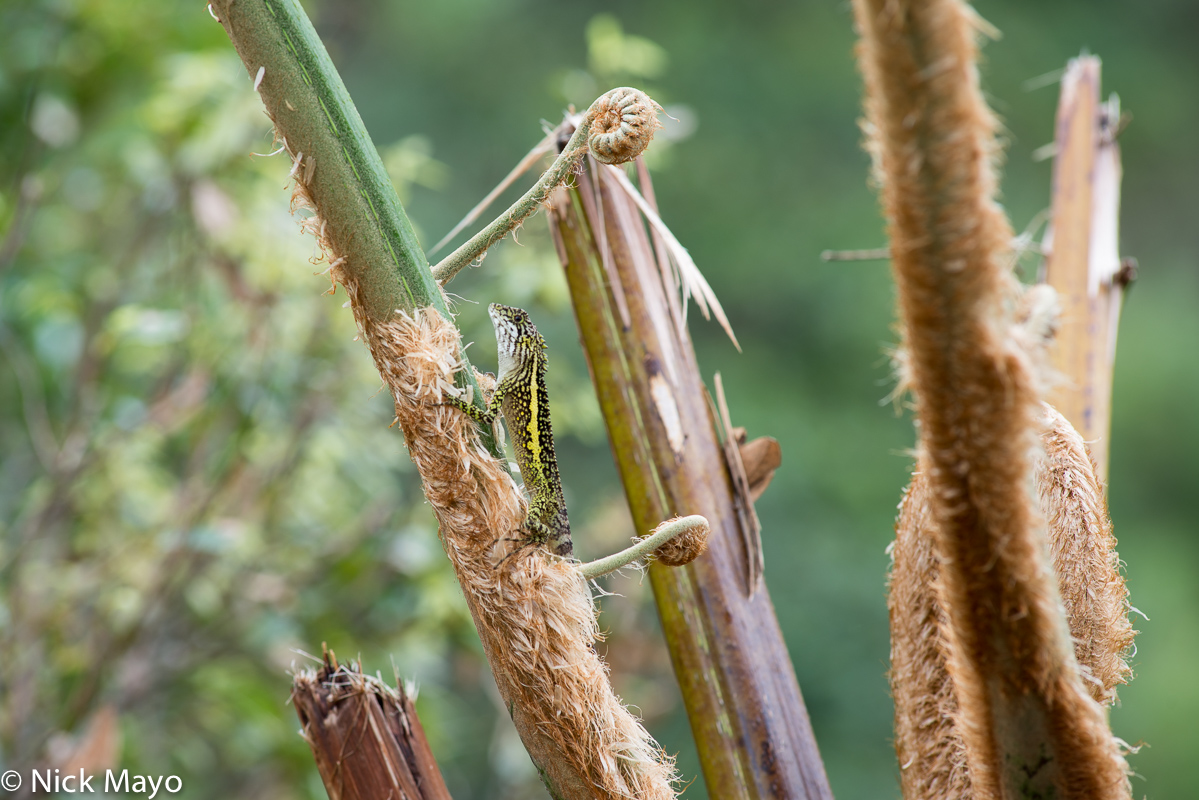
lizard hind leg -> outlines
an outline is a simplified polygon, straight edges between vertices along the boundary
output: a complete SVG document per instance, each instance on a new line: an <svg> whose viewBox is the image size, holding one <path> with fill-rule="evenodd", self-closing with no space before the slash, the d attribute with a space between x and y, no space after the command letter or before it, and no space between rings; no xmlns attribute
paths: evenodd
<svg viewBox="0 0 1199 800"><path fill-rule="evenodd" d="M494 543L505 542L519 542L520 546L514 549L502 558L497 566L501 566L510 559L529 548L543 547L552 540L553 530L536 519L528 518L521 529L522 536L512 537L504 537L497 539Z"/></svg>
<svg viewBox="0 0 1199 800"><path fill-rule="evenodd" d="M501 567L510 559L529 549L537 547L542 543L534 538L525 536L527 537L503 537L495 540L495 544L502 542L519 542L519 546L515 548L505 555L497 564L497 568Z"/></svg>

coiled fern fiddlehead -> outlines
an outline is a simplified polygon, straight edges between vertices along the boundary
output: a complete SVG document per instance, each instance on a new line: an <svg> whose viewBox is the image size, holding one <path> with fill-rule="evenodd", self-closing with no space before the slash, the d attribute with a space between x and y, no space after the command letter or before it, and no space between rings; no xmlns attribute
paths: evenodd
<svg viewBox="0 0 1199 800"><path fill-rule="evenodd" d="M444 285L460 271L477 259L535 211L551 192L573 173L582 157L589 153L598 161L607 164L620 164L633 160L645 150L660 124L657 118L658 104L642 91L628 87L621 87L609 91L597 98L582 117L574 133L557 159L532 188L495 220L431 269L434 278Z"/></svg>

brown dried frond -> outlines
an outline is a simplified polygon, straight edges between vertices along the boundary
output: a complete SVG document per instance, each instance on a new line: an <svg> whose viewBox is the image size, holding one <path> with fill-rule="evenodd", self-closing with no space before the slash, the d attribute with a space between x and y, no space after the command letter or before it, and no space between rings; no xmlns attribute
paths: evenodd
<svg viewBox="0 0 1199 800"><path fill-rule="evenodd" d="M525 516L525 501L505 466L484 449L470 420L456 409L437 405L453 388L453 377L458 368L459 332L430 308L377 324L360 311L360 303L351 303L377 365L394 397L398 422L424 484L425 494L438 519L443 542L461 584L503 698L535 763L563 797L673 798L673 764L611 690L606 667L591 646L598 636L596 611L585 582L571 562L550 556L539 548L521 548L505 560L493 552L497 541L516 535ZM357 289L344 274L341 278L353 302Z"/></svg>

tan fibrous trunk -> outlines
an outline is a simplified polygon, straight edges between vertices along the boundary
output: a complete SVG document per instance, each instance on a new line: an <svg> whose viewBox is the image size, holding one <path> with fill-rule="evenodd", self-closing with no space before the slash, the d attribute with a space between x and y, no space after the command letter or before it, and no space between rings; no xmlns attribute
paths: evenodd
<svg viewBox="0 0 1199 800"><path fill-rule="evenodd" d="M1101 707L1088 692L1074 654L1041 520L1032 495L1033 456L1040 412L1038 384L1030 357L1015 332L1019 287L1011 272L1011 229L995 200L996 121L982 98L977 75L975 37L981 23L970 8L957 0L854 0L860 35L859 58L865 79L868 137L886 214L905 345L928 481L927 504L940 565L939 597L945 616L941 632L958 708L953 721L965 745L965 763L975 798L1010 798L1054 794L1059 798L1123 798L1129 794L1125 763Z"/></svg>

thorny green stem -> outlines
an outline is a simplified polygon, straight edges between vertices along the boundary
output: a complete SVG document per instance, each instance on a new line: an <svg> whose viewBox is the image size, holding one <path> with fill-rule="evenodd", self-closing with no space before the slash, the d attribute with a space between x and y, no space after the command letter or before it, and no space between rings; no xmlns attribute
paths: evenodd
<svg viewBox="0 0 1199 800"><path fill-rule="evenodd" d="M433 277L443 285L484 253L535 212L546 199L574 170L588 150L586 142L594 115L594 104L585 116L561 153L537 183L495 220L436 265L432 270Z"/></svg>
<svg viewBox="0 0 1199 800"><path fill-rule="evenodd" d="M684 533L697 530L711 530L706 518L700 515L691 515L667 521L658 526L652 534L638 541L631 547L612 555L579 565L578 569L588 581L612 572L648 555L670 540Z"/></svg>

